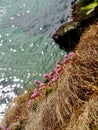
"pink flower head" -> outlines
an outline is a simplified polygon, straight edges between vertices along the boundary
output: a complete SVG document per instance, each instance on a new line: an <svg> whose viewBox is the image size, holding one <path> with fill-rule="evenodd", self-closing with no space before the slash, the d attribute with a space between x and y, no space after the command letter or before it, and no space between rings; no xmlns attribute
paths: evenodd
<svg viewBox="0 0 98 130"><path fill-rule="evenodd" d="M52 80L51 78L51 82L53 83L57 80L55 76Z"/></svg>
<svg viewBox="0 0 98 130"><path fill-rule="evenodd" d="M17 114L16 119L17 120L21 119L20 118Z"/></svg>
<svg viewBox="0 0 98 130"><path fill-rule="evenodd" d="M34 83L34 84L39 85L40 83L40 81L39 80L35 80Z"/></svg>
<svg viewBox="0 0 98 130"><path fill-rule="evenodd" d="M58 67L54 69L54 70L56 74L60 74L61 70L62 70L61 66L58 66Z"/></svg>
<svg viewBox="0 0 98 130"><path fill-rule="evenodd" d="M60 75L59 73L56 73L55 77L57 76L61 76Z"/></svg>
<svg viewBox="0 0 98 130"><path fill-rule="evenodd" d="M64 59L68 58L68 55L66 53L64 56Z"/></svg>
<svg viewBox="0 0 98 130"><path fill-rule="evenodd" d="M32 102L31 98L28 103L27 108L30 108Z"/></svg>
<svg viewBox="0 0 98 130"><path fill-rule="evenodd" d="M49 73L48 75L47 73L42 76L47 79L49 78Z"/></svg>
<svg viewBox="0 0 98 130"><path fill-rule="evenodd" d="M31 96L31 100L33 98L36 98L38 95L38 91L35 87L34 92Z"/></svg>
<svg viewBox="0 0 98 130"><path fill-rule="evenodd" d="M57 71L57 73L60 73L62 70L62 68L58 68Z"/></svg>
<svg viewBox="0 0 98 130"><path fill-rule="evenodd" d="M6 128L6 130L10 130L10 128Z"/></svg>
<svg viewBox="0 0 98 130"><path fill-rule="evenodd" d="M57 74L56 79L59 79L59 76Z"/></svg>
<svg viewBox="0 0 98 130"><path fill-rule="evenodd" d="M39 91L44 89L46 87L44 86L42 87L41 88L40 86ZM40 94L41 96L41 93Z"/></svg>
<svg viewBox="0 0 98 130"><path fill-rule="evenodd" d="M45 86L45 84L44 83L40 83L39 87L41 88Z"/></svg>
<svg viewBox="0 0 98 130"><path fill-rule="evenodd" d="M54 72L56 73L57 72L57 68L54 68Z"/></svg>
<svg viewBox="0 0 98 130"><path fill-rule="evenodd" d="M40 83L39 88L40 86L39 90L41 90L45 88L46 86L46 84L44 83Z"/></svg>
<svg viewBox="0 0 98 130"><path fill-rule="evenodd" d="M0 126L0 130L2 130L2 126Z"/></svg>
<svg viewBox="0 0 98 130"><path fill-rule="evenodd" d="M48 82L48 86L52 85L51 84L51 82Z"/></svg>
<svg viewBox="0 0 98 130"><path fill-rule="evenodd" d="M57 61L56 64L60 64L60 61Z"/></svg>
<svg viewBox="0 0 98 130"><path fill-rule="evenodd" d="M75 53L74 52L70 52L69 55L70 56L74 56Z"/></svg>
<svg viewBox="0 0 98 130"><path fill-rule="evenodd" d="M51 72L50 71L49 76L53 76L53 72Z"/></svg>
<svg viewBox="0 0 98 130"><path fill-rule="evenodd" d="M38 91L36 87L34 90L34 94L37 95L38 95Z"/></svg>
<svg viewBox="0 0 98 130"><path fill-rule="evenodd" d="M58 64L56 66L57 69L62 67Z"/></svg>
<svg viewBox="0 0 98 130"><path fill-rule="evenodd" d="M64 59L63 64L66 64L68 62L68 58L66 59Z"/></svg>
<svg viewBox="0 0 98 130"><path fill-rule="evenodd" d="M50 80L53 76L53 72L50 72L49 75Z"/></svg>

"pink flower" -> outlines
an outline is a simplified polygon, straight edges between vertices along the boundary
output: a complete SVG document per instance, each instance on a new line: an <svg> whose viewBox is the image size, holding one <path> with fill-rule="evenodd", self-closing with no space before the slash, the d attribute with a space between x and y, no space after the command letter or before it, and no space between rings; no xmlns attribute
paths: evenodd
<svg viewBox="0 0 98 130"><path fill-rule="evenodd" d="M60 78L59 77L57 74L56 79L56 80Z"/></svg>
<svg viewBox="0 0 98 130"><path fill-rule="evenodd" d="M58 63L56 66L56 70L58 68L62 68L61 67Z"/></svg>
<svg viewBox="0 0 98 130"><path fill-rule="evenodd" d="M49 76L53 76L53 72L51 72L50 71Z"/></svg>
<svg viewBox="0 0 98 130"><path fill-rule="evenodd" d="M68 55L65 54L64 57L63 64L66 64L68 61Z"/></svg>
<svg viewBox="0 0 98 130"><path fill-rule="evenodd" d="M40 86L39 91L44 89L46 87L41 87ZM41 93L40 94L41 96Z"/></svg>
<svg viewBox="0 0 98 130"><path fill-rule="evenodd" d="M57 68L54 68L54 72L56 73L57 72Z"/></svg>
<svg viewBox="0 0 98 130"><path fill-rule="evenodd" d="M2 126L0 126L0 130L2 130Z"/></svg>
<svg viewBox="0 0 98 130"><path fill-rule="evenodd" d="M38 91L35 87L34 92L31 96L31 100L33 98L36 98L38 95Z"/></svg>
<svg viewBox="0 0 98 130"><path fill-rule="evenodd" d="M70 52L69 55L70 56L74 56L76 54L74 52Z"/></svg>
<svg viewBox="0 0 98 130"><path fill-rule="evenodd" d="M46 84L42 83L40 83L39 88L40 86L39 90L43 90L46 86Z"/></svg>
<svg viewBox="0 0 98 130"><path fill-rule="evenodd" d="M53 83L57 80L55 76L52 80L51 78L51 82Z"/></svg>
<svg viewBox="0 0 98 130"><path fill-rule="evenodd" d="M60 64L60 61L57 61L56 64Z"/></svg>
<svg viewBox="0 0 98 130"><path fill-rule="evenodd" d="M50 72L49 75L50 80L53 76L53 72Z"/></svg>
<svg viewBox="0 0 98 130"><path fill-rule="evenodd" d="M38 91L35 87L34 92L34 94L38 94Z"/></svg>
<svg viewBox="0 0 98 130"><path fill-rule="evenodd" d="M16 119L16 120L20 120L18 119L20 118L17 114Z"/></svg>
<svg viewBox="0 0 98 130"><path fill-rule="evenodd" d="M39 85L40 83L40 81L39 80L35 80L34 83L34 84Z"/></svg>
<svg viewBox="0 0 98 130"><path fill-rule="evenodd" d="M48 82L48 86L52 85L51 84L51 82Z"/></svg>
<svg viewBox="0 0 98 130"><path fill-rule="evenodd" d="M62 70L62 68L58 68L57 71L59 74Z"/></svg>
<svg viewBox="0 0 98 130"><path fill-rule="evenodd" d="M6 130L10 130L10 128L6 128Z"/></svg>
<svg viewBox="0 0 98 130"><path fill-rule="evenodd" d="M47 73L42 76L47 79L49 78L49 73L48 75Z"/></svg>
<svg viewBox="0 0 98 130"><path fill-rule="evenodd" d="M54 72L57 74L60 73L61 69L62 69L60 65L56 65L56 68L54 68Z"/></svg>
<svg viewBox="0 0 98 130"><path fill-rule="evenodd" d="M45 84L44 83L40 83L39 87L41 88L45 86Z"/></svg>
<svg viewBox="0 0 98 130"><path fill-rule="evenodd" d="M33 93L31 96L31 99L35 98L36 96L37 95Z"/></svg>
<svg viewBox="0 0 98 130"><path fill-rule="evenodd" d="M64 59L68 58L68 55L66 53L64 56Z"/></svg>
<svg viewBox="0 0 98 130"><path fill-rule="evenodd" d="M64 59L63 64L66 64L68 62L68 58L66 59Z"/></svg>
<svg viewBox="0 0 98 130"><path fill-rule="evenodd" d="M60 74L61 70L62 70L61 66L57 66L59 67L54 69L54 70L56 74Z"/></svg>
<svg viewBox="0 0 98 130"><path fill-rule="evenodd" d="M32 102L31 98L28 103L27 108L30 108Z"/></svg>

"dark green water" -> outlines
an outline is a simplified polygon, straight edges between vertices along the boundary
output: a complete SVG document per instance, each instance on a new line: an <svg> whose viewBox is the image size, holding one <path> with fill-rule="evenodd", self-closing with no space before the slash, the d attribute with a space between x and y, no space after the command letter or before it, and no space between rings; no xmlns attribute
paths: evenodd
<svg viewBox="0 0 98 130"><path fill-rule="evenodd" d="M6 106L9 102L11 100L19 94L19 93L24 91L29 85L33 84L34 80L38 79L42 81L43 79L42 75L47 72L51 71L54 67L57 60L61 60L63 56L66 52L65 52L58 47L51 38L51 36L60 25L65 21L69 21L70 19L69 15L71 11L71 2L73 2L73 0L0 0L0 115L2 116L3 113Z"/></svg>

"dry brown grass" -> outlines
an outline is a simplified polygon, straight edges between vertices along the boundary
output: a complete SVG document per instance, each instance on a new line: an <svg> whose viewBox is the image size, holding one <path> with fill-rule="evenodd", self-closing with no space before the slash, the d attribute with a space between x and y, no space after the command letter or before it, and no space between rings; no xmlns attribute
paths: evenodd
<svg viewBox="0 0 98 130"><path fill-rule="evenodd" d="M28 93L20 95L20 96L17 97L19 98L14 99L10 105L8 110L6 112L2 121L2 123L4 130L8 127L10 126L8 125L12 125L12 127L14 123L15 125L15 121L19 126L21 125L19 121L16 121L16 117L17 115L21 117L20 121L23 120L27 120L28 110L27 109L27 105L28 101L30 98L31 93L29 90ZM11 130L14 130L14 126L13 129Z"/></svg>
<svg viewBox="0 0 98 130"><path fill-rule="evenodd" d="M38 105L37 110L36 112L32 111L28 111L28 120L22 129L22 127L21 126L21 130L98 130L98 25L92 25L83 35L81 38L80 42L76 48L75 52L75 56L73 58L64 68L63 72L60 78L57 83L58 89L53 92L45 99L41 101ZM7 119L7 117L12 110L9 109L5 116ZM7 124L3 121L5 125ZM15 113L14 110L13 113ZM11 119L11 117L8 118ZM14 130L13 127L12 130Z"/></svg>

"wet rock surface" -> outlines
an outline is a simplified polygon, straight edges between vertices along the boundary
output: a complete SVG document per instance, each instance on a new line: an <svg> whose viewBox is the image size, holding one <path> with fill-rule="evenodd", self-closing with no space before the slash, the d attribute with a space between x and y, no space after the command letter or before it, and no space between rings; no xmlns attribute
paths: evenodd
<svg viewBox="0 0 98 130"><path fill-rule="evenodd" d="M50 34L51 35L58 27L59 26L66 21L71 19L71 17L69 17L69 13L70 15L72 8L71 10L72 3L73 5L76 0L67 1L69 0L63 1L65 0L60 0L53 2L55 1L49 0L51 1L47 4L49 5L42 5L42 7L38 7L38 9L36 11L35 15L30 14L28 13L24 14L21 9L19 9L18 14L21 14L18 16L14 16L14 19L9 21L9 25L14 25L14 26L19 28L24 31L27 35L37 35L41 33L45 33L46 36L46 34L48 35ZM47 6L49 7L46 7Z"/></svg>
<svg viewBox="0 0 98 130"><path fill-rule="evenodd" d="M73 21L65 23L59 27L57 31L54 33L52 37L57 44L58 44L60 48L65 50L68 51L74 50L75 47L78 43L80 39L80 37L81 35L88 26L88 25L93 23L97 20L98 16L98 6L88 15L84 14L86 13L80 10L80 9L82 5L88 4L88 1L87 4L84 0L80 0L80 1L76 3L73 7L72 15ZM92 2L91 0L90 2Z"/></svg>

